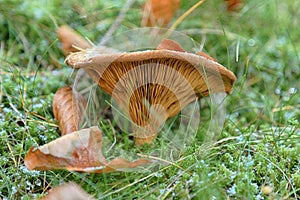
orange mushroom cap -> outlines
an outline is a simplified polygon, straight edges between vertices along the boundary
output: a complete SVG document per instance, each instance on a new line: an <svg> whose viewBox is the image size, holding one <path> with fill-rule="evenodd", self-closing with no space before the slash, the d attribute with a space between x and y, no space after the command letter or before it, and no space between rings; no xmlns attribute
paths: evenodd
<svg viewBox="0 0 300 200"><path fill-rule="evenodd" d="M153 50L125 53L101 54L95 49L90 49L72 54L67 57L66 63L74 68L83 68L103 90L110 94L127 115L132 119L134 135L137 144L149 143L155 138L160 127L167 119L179 113L182 108L199 98L209 95L210 93L223 92L229 93L236 79L235 75L229 70L209 57L186 52L175 42L171 40L165 40L159 45L157 50Z"/></svg>

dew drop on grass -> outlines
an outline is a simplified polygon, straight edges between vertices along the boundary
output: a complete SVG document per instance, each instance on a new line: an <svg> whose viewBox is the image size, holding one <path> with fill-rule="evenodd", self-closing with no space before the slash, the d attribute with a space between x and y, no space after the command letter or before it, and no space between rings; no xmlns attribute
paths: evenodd
<svg viewBox="0 0 300 200"><path fill-rule="evenodd" d="M245 139L243 135L240 135L235 139L239 142L243 142Z"/></svg>
<svg viewBox="0 0 300 200"><path fill-rule="evenodd" d="M167 189L160 189L160 195L164 194L166 190Z"/></svg>
<svg viewBox="0 0 300 200"><path fill-rule="evenodd" d="M277 87L274 92L276 95L280 95L281 91L280 88Z"/></svg>
<svg viewBox="0 0 300 200"><path fill-rule="evenodd" d="M227 190L228 195L230 196L234 196L236 193L236 184L233 185L233 186L228 189Z"/></svg>
<svg viewBox="0 0 300 200"><path fill-rule="evenodd" d="M44 13L44 11L40 9L35 9L34 12L34 17L37 19L41 19L43 17Z"/></svg>
<svg viewBox="0 0 300 200"><path fill-rule="evenodd" d="M40 134L39 137L41 139L45 142L48 142L48 137L45 135Z"/></svg>
<svg viewBox="0 0 300 200"><path fill-rule="evenodd" d="M26 181L26 185L27 187L26 188L28 191L32 189L33 187L34 186L30 183L32 182Z"/></svg>
<svg viewBox="0 0 300 200"><path fill-rule="evenodd" d="M194 183L194 181L193 177L191 178L186 182L189 184Z"/></svg>
<svg viewBox="0 0 300 200"><path fill-rule="evenodd" d="M34 183L36 184L34 185L41 186L41 184L42 184L40 179L37 179Z"/></svg>
<svg viewBox="0 0 300 200"><path fill-rule="evenodd" d="M13 194L17 193L17 189L16 186L12 186L12 188L11 189Z"/></svg>
<svg viewBox="0 0 300 200"><path fill-rule="evenodd" d="M230 176L230 180L233 181L237 175L237 172L232 172Z"/></svg>
<svg viewBox="0 0 300 200"><path fill-rule="evenodd" d="M96 28L99 32L104 30L108 27L107 26L105 23L98 23L96 27Z"/></svg>
<svg viewBox="0 0 300 200"><path fill-rule="evenodd" d="M6 131L2 130L1 132L0 130L0 136L2 137L6 136ZM1 122L1 121L0 120L0 122Z"/></svg>
<svg viewBox="0 0 300 200"><path fill-rule="evenodd" d="M276 61L271 61L273 62L269 62L269 66L268 64L269 68L273 69L277 69L278 70L283 68L283 66L280 62Z"/></svg>
<svg viewBox="0 0 300 200"><path fill-rule="evenodd" d="M20 169L22 173L27 174L29 174L33 176L38 175L39 175L40 172L35 170L33 170L29 171L25 165L20 165L19 169Z"/></svg>
<svg viewBox="0 0 300 200"><path fill-rule="evenodd" d="M12 109L5 107L2 109L3 113L8 113L12 112Z"/></svg>
<svg viewBox="0 0 300 200"><path fill-rule="evenodd" d="M36 103L34 104L33 105L33 109L38 109L43 108L43 104L41 103Z"/></svg>
<svg viewBox="0 0 300 200"><path fill-rule="evenodd" d="M290 97L288 96L283 96L282 100L285 101L289 101Z"/></svg>
<svg viewBox="0 0 300 200"><path fill-rule="evenodd" d="M296 93L297 91L297 89L295 88L289 88L288 93L291 94L291 95Z"/></svg>
<svg viewBox="0 0 300 200"><path fill-rule="evenodd" d="M208 177L211 177L214 173L215 172L210 172L209 174L208 172Z"/></svg>
<svg viewBox="0 0 300 200"><path fill-rule="evenodd" d="M194 172L192 178L192 182L194 182L198 184L200 178L198 174Z"/></svg>
<svg viewBox="0 0 300 200"><path fill-rule="evenodd" d="M155 175L155 177L161 178L163 175L161 172L157 172Z"/></svg>
<svg viewBox="0 0 300 200"><path fill-rule="evenodd" d="M286 37L279 37L281 38L277 39L276 44L277 47L281 47L286 44L287 40Z"/></svg>
<svg viewBox="0 0 300 200"><path fill-rule="evenodd" d="M248 45L251 47L255 46L256 42L254 39L249 39L248 41Z"/></svg>

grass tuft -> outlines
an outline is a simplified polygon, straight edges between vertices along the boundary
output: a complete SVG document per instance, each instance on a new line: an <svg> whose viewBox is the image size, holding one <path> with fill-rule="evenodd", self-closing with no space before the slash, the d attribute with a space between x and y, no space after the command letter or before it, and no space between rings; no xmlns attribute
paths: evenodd
<svg viewBox="0 0 300 200"><path fill-rule="evenodd" d="M65 24L70 25L87 38L97 44L115 20L126 1L64 1L3 1L0 5L0 164L0 199L35 199L46 195L49 189L62 183L72 181L80 185L89 193L98 199L295 199L300 197L300 155L299 96L300 62L299 22L300 1L247 1L240 12L227 13L222 2L206 1L179 24L176 30L186 33L198 44L197 49L202 49L236 74L238 78L231 95L226 97L226 118L222 132L217 141L206 148L202 146L203 134L207 129L206 120L210 119L211 109L207 107L209 100L201 102L201 115L203 119L196 138L186 149L177 160L171 160L172 164L155 167L149 171L120 172L100 175L63 171L28 171L24 165L24 156L30 147L45 144L59 137L57 122L53 119L52 106L53 96L57 88L74 83L74 74L64 63L64 58L57 39L56 30L58 26ZM116 122L110 121L106 118L101 121L100 126L110 140L117 140L116 147L142 154L146 154L154 149L162 150L161 144L165 144L163 139L159 139L153 145L132 148L133 140L125 134L113 133L117 129ZM140 9L143 1L139 0L134 3L127 13L116 34L139 27L141 14ZM173 22L197 2L193 1L183 1ZM177 126L178 118L173 118L167 122L171 127L166 127L165 132ZM102 104L107 106L110 102L107 95L99 92L103 99ZM169 153L165 145L165 152Z"/></svg>

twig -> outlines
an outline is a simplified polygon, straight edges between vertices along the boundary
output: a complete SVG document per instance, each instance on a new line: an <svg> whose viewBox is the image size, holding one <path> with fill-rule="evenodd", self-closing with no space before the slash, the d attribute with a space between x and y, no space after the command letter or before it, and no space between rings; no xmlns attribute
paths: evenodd
<svg viewBox="0 0 300 200"><path fill-rule="evenodd" d="M167 36L169 32L169 34L176 29L177 26L189 15L198 7L206 1L204 0L202 0L200 1L194 5L188 10L178 18L170 28L168 32L167 31Z"/></svg>
<svg viewBox="0 0 300 200"><path fill-rule="evenodd" d="M157 173L167 169L172 165L169 165L157 171L152 173L147 176L144 176L144 177L133 182L121 188L115 190L100 197L98 198L100 199L104 199L112 195L113 194L119 193L119 192L132 186L149 178L151 178L151 177L156 175Z"/></svg>
<svg viewBox="0 0 300 200"><path fill-rule="evenodd" d="M143 157L150 159L159 161L163 162L167 164L169 164L178 168L182 170L183 170L183 168L176 164L172 162L165 160L161 158L148 155L144 155L139 153L137 153L138 156Z"/></svg>
<svg viewBox="0 0 300 200"><path fill-rule="evenodd" d="M166 199L170 192L175 189L178 184L176 183L180 178L182 175L195 166L195 164L190 165L188 168L185 169L181 169L183 170L177 175L176 176L170 184L166 187L167 191L166 193L162 194L157 198L160 199Z"/></svg>
<svg viewBox="0 0 300 200"><path fill-rule="evenodd" d="M272 109L272 112L276 112L288 110L292 110L295 109L300 108L300 103L299 105L293 106L288 105L286 106L280 107L276 107Z"/></svg>
<svg viewBox="0 0 300 200"><path fill-rule="evenodd" d="M117 29L119 27L125 16L125 15L129 9L135 1L136 0L128 0L120 12L118 16L110 28L102 38L99 45L104 45L109 40L112 35Z"/></svg>
<svg viewBox="0 0 300 200"><path fill-rule="evenodd" d="M106 152L108 153L115 145L117 141L116 137L116 133L113 126L112 125L110 121L111 120L108 121L112 130L114 137L114 142L113 143Z"/></svg>
<svg viewBox="0 0 300 200"><path fill-rule="evenodd" d="M131 7L135 0L128 0L126 4L124 6L120 12L118 16L110 28L105 34L102 38L98 46L98 47L103 46L107 43L110 38L120 25L124 18L126 13L130 7ZM77 79L80 80L81 80L84 75L85 75L85 71L83 70L79 70L77 74ZM95 46L90 40L86 38L91 45L91 46ZM74 47L79 50L84 50L79 47L73 46ZM76 87L74 85L74 83L72 87Z"/></svg>

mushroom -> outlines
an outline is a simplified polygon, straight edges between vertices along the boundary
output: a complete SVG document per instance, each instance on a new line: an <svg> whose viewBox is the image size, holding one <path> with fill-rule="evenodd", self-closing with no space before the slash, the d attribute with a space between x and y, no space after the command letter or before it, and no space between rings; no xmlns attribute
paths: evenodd
<svg viewBox="0 0 300 200"><path fill-rule="evenodd" d="M165 39L161 43L156 50L149 50L136 52L124 53L101 54L95 49L89 49L69 55L66 60L67 64L74 68L83 68L101 88L112 96L112 97L125 113L132 120L132 128L136 144L150 143L156 138L160 128L168 118L174 116L180 112L182 108L194 101L210 94L210 93L223 92L229 93L236 79L233 73L204 53L195 54L184 51L179 44L171 40Z"/></svg>

